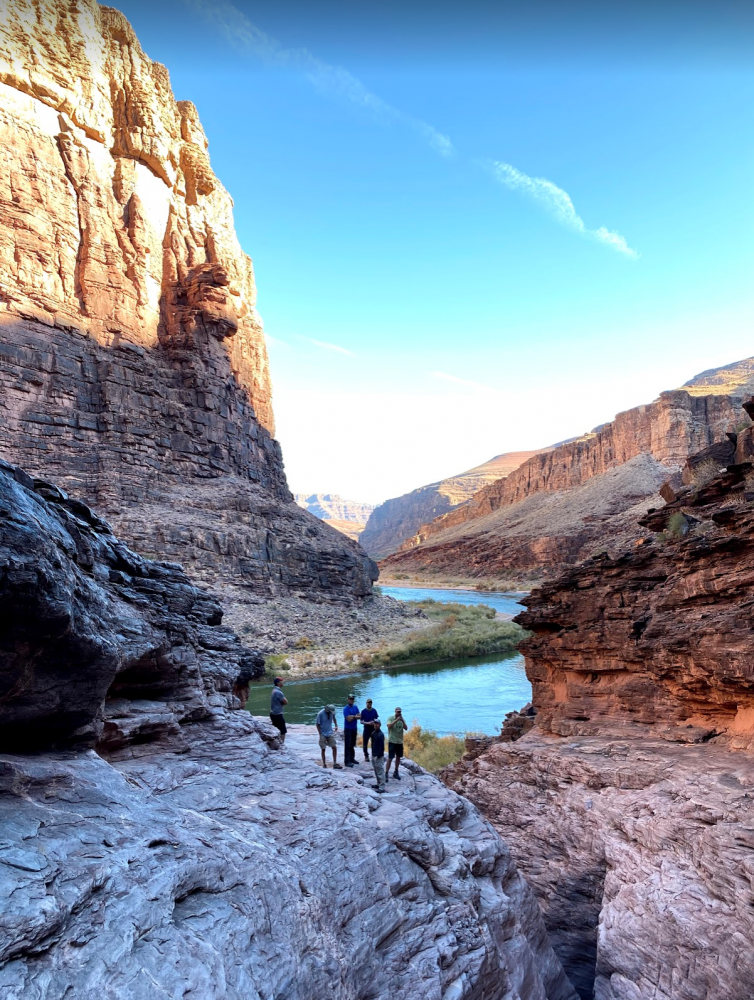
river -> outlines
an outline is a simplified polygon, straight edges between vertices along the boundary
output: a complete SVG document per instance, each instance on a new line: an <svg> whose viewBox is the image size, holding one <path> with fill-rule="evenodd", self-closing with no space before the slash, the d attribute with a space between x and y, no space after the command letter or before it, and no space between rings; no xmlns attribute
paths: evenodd
<svg viewBox="0 0 754 1000"><path fill-rule="evenodd" d="M384 721L399 704L407 721L417 720L422 726L436 731L440 734L474 732L493 734L498 732L505 713L520 708L531 699L531 686L525 675L523 658L519 652L468 658L361 672L356 675L292 681L285 685L285 693L289 703L285 711L287 722L313 724L321 707L330 702L338 707L340 725L348 692L354 692L360 709L370 697ZM522 609L515 595L457 590L435 590L412 588L384 587L382 592L400 600L423 600L430 597L435 600L471 604L487 604L502 612L513 614ZM266 683L252 685L248 708L255 715L268 715L271 686Z"/></svg>

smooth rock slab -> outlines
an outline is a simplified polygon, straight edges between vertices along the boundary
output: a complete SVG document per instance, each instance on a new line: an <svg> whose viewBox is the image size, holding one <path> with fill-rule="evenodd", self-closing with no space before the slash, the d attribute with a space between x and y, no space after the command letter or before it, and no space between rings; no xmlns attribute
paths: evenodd
<svg viewBox="0 0 754 1000"><path fill-rule="evenodd" d="M286 749L280 750L268 724L240 714L184 727L191 750L108 764L92 751L28 757L0 756L0 893L6 902L0 915L0 995L9 1000L145 1000L186 997L255 1000L409 1000L575 1000L551 948L536 904L503 843L472 805L410 763L388 795L378 796L360 771L322 770L314 729L294 726Z"/></svg>

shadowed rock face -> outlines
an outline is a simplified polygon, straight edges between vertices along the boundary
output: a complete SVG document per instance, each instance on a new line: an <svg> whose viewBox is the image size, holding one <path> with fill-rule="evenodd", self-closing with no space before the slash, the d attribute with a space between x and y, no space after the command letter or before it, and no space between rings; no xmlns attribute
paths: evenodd
<svg viewBox="0 0 754 1000"><path fill-rule="evenodd" d="M175 558L212 583L232 580L258 594L305 592L313 596L345 601L368 594L377 569L358 547L297 508L288 490L279 445L275 442L268 363L251 261L240 247L234 230L231 198L211 171L205 137L193 104L173 98L167 69L147 58L122 13L93 2L7 0L0 8L0 455L103 511L120 535L142 552ZM232 525L222 519L228 509L242 512ZM170 553L160 547L162 532L171 536ZM202 509L200 532L192 520L196 506ZM145 502L154 507L149 519L141 515Z"/></svg>
<svg viewBox="0 0 754 1000"><path fill-rule="evenodd" d="M0 747L4 750L35 750L53 746L90 745L112 752L131 743L146 743L179 733L186 720L204 718L235 703L234 684L263 674L264 659L241 646L234 634L220 627L222 612L217 602L191 584L177 565L144 560L118 541L106 523L51 484L33 480L20 470L0 461Z"/></svg>
<svg viewBox="0 0 754 1000"><path fill-rule="evenodd" d="M754 436L749 428L722 447L718 444L692 459L682 474L662 488L668 504L643 516L644 541L619 557L593 559L533 592L519 621L534 633L524 646L537 714L537 727L514 744L496 744L476 759L456 767L447 779L479 806L507 841L541 903L553 944L580 996L602 1000L746 1000L754 994L754 903L751 850L754 821L754 665L754 628L747 610L754 600L751 568L754 557ZM720 461L733 463L716 475Z"/></svg>

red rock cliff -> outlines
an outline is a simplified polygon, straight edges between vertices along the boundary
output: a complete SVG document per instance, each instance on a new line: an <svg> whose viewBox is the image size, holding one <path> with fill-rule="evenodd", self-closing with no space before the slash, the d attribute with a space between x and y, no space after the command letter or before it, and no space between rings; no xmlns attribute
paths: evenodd
<svg viewBox="0 0 754 1000"><path fill-rule="evenodd" d="M664 478L693 454L715 442L724 441L743 416L736 401L727 396L693 395L684 390L663 393L655 402L626 411L594 433L533 456L505 478L484 487L465 504L423 526L383 565L387 571L435 571L471 577L525 573L546 573L583 560L600 547L631 542L641 502L655 495Z"/></svg>
<svg viewBox="0 0 754 1000"><path fill-rule="evenodd" d="M288 491L273 423L269 372L251 261L241 249L233 227L232 200L211 170L204 133L192 103L175 101L166 68L147 59L123 14L89 0L10 0L0 10L0 448L3 456L36 474L47 476L106 512L122 534L143 553L178 559L207 580L230 578L261 591L294 590L346 596L369 593L375 569L359 549L298 509Z"/></svg>
<svg viewBox="0 0 754 1000"><path fill-rule="evenodd" d="M712 448L688 465L683 478L689 485L663 488L669 503L641 519L646 540L620 556L594 558L530 595L521 622L534 633L524 646L538 720L534 729L515 743L498 743L448 776L452 784L476 803L506 839L539 898L555 949L583 999L607 1000L748 1000L754 993L754 884L751 856L754 824L754 621L749 610L754 602L754 450L750 428L733 444ZM729 470L715 474L722 459Z"/></svg>

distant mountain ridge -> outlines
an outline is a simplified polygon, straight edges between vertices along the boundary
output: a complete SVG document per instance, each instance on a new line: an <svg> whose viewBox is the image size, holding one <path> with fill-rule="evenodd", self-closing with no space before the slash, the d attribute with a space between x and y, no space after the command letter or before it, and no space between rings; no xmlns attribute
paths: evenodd
<svg viewBox="0 0 754 1000"><path fill-rule="evenodd" d="M293 495L296 503L321 520L325 521L337 530L355 540L359 540L369 517L374 509L374 505L347 500L335 494L308 494L298 493Z"/></svg>
<svg viewBox="0 0 754 1000"><path fill-rule="evenodd" d="M604 547L620 542L624 547L642 533L635 522L644 508L659 504L658 487L683 465L688 456L734 437L745 417L739 402L754 391L754 357L695 375L683 388L662 393L654 402L619 413L614 420L581 437L532 456L510 474L482 488L464 504L422 525L397 551L382 562L382 572L438 573L464 577L544 575L574 564Z"/></svg>
<svg viewBox="0 0 754 1000"><path fill-rule="evenodd" d="M397 550L405 539L415 534L422 525L461 506L481 489L509 475L525 462L537 454L550 450L546 449L503 453L482 464L457 475L424 486L396 498L389 499L374 509L359 540L363 548L375 558L384 558Z"/></svg>
<svg viewBox="0 0 754 1000"><path fill-rule="evenodd" d="M702 372L684 384L681 388L687 391L692 395L706 395L712 393L728 395L736 399L742 399L754 394L754 356L716 368Z"/></svg>

